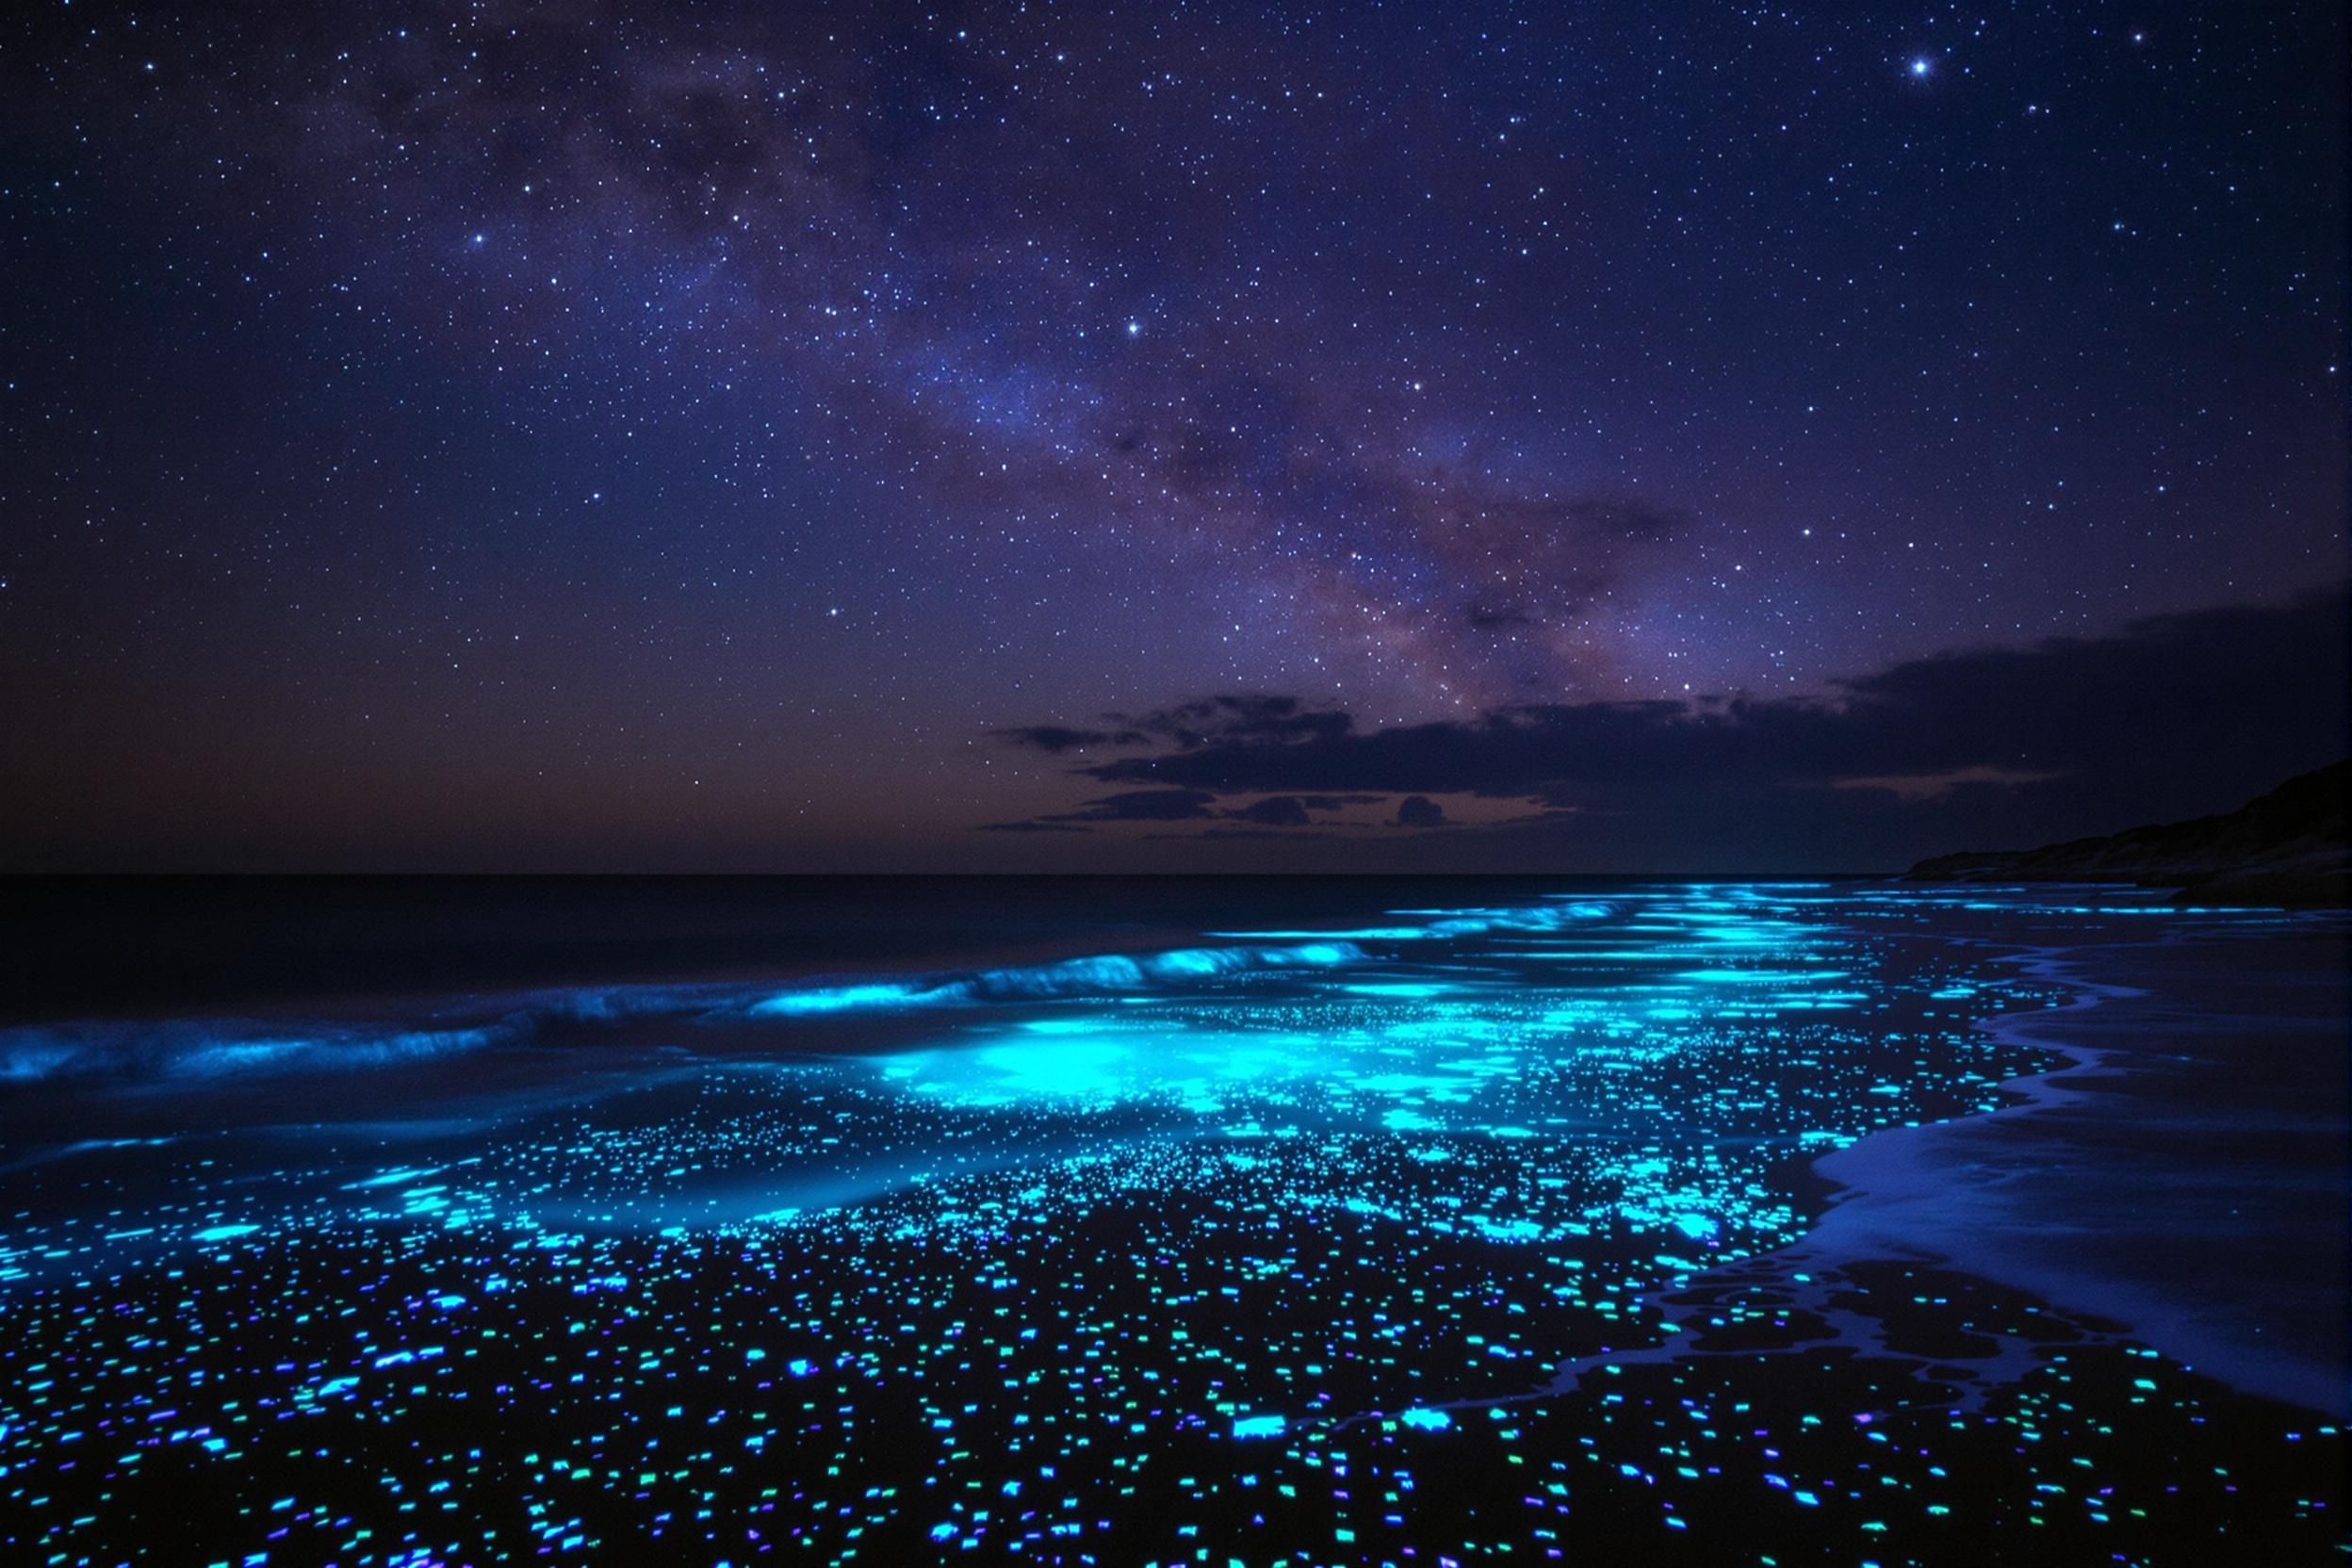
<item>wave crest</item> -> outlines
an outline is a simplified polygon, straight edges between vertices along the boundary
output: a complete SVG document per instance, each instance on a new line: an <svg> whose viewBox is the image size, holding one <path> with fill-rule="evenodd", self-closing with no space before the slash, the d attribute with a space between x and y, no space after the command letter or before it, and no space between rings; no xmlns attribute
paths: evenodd
<svg viewBox="0 0 2352 1568"><path fill-rule="evenodd" d="M810 1016L855 1010L960 1005L998 1001L1130 992L1159 986L1289 969L1334 967L1365 960L1367 955L1352 941L1328 941L1290 945L1180 949L1148 956L1101 955L1040 965L994 969L914 981L873 982L782 991L752 1003L744 1011L753 1017Z"/></svg>

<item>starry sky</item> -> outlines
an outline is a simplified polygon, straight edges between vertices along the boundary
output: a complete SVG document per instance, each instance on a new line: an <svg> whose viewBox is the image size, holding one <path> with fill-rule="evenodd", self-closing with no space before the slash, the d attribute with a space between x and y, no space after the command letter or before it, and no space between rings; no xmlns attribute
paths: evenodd
<svg viewBox="0 0 2352 1568"><path fill-rule="evenodd" d="M557 4L141 7L36 0L0 29L0 862L19 869L1727 871L1860 869L2226 808L2344 749L2344 16L2339 5L1941 6Z"/></svg>

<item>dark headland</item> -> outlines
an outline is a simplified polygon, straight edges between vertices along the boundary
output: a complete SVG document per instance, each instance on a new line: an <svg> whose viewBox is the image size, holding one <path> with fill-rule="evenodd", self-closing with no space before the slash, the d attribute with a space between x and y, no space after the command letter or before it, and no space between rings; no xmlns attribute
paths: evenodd
<svg viewBox="0 0 2352 1568"><path fill-rule="evenodd" d="M2021 851L1956 853L1921 861L1905 874L1908 880L1949 882L2113 882L2180 889L2183 899L2213 903L2282 905L2306 907L2352 906L2352 851L2347 848L2347 789L2352 787L2352 759L2299 776L2232 812L2169 824L2155 825Z"/></svg>

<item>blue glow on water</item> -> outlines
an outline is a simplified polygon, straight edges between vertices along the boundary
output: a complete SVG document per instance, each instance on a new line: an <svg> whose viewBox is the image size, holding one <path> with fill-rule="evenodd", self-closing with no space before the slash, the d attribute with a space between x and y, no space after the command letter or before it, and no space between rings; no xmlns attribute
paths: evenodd
<svg viewBox="0 0 2352 1568"><path fill-rule="evenodd" d="M921 983L869 983L792 989L759 1000L744 1009L753 1017L789 1017L917 1007L969 1006L1020 1000L1060 997L1109 998L1113 993L1239 975L1298 969L1331 968L1363 961L1364 951L1351 941L1321 940L1292 945L1184 949L1141 956L1100 955L1042 965L995 969L939 977Z"/></svg>
<svg viewBox="0 0 2352 1568"><path fill-rule="evenodd" d="M1250 1550L1252 1519L1313 1508L1348 1560L1544 1556L1609 1507L1699 1523L1795 1499L1876 1524L1882 1496L1940 1499L1954 1418L1924 1396L1899 1446L1854 1435L1932 1378L1854 1393L1855 1343L1802 1274L1690 1306L1674 1292L1802 1242L1819 1212L1804 1162L1883 1130L1987 1111L2001 1082L2049 1064L1976 1020L2060 999L1938 923L1965 913L1990 933L2103 917L2044 899L1728 886L1380 913L1346 931L1219 934L1207 945L984 970L450 1001L430 1018L375 1024L106 1023L0 1034L0 1070L21 1085L119 1081L125 1105L187 1095L204 1135L165 1140L78 1127L53 1151L11 1151L12 1200L0 1229L0 1462L18 1498L51 1497L12 1540L34 1560L112 1560L166 1461L235 1502L213 1560L626 1560L615 1522L698 1560L909 1560L941 1547L1053 1561L1217 1561ZM2082 1476L2103 1429L2160 1421L2182 1444L2208 1417L2177 1368L2135 1360L2111 1391L2098 1370L2133 1353L2106 1345L2014 1367L1993 1413L2004 1471L1970 1483L2021 1519ZM361 1071L353 1122L231 1115L253 1083ZM1489 1511L1426 1538L1416 1462L1474 1452ZM2173 1505L2102 1470L2100 1516ZM1742 1334L1837 1351L1760 1372ZM1772 1409L1771 1391L1821 1387L1826 1413ZM1126 1533L1163 1518L1190 1532L1152 1545ZM1815 1437L1836 1422L1862 1460ZM457 1062L496 1067L474 1090Z"/></svg>
<svg viewBox="0 0 2352 1568"><path fill-rule="evenodd" d="M904 1006L925 999L925 993L899 985L883 984L853 986L781 993L754 1004L749 1010L757 1016L798 1016L841 1012L858 1008Z"/></svg>

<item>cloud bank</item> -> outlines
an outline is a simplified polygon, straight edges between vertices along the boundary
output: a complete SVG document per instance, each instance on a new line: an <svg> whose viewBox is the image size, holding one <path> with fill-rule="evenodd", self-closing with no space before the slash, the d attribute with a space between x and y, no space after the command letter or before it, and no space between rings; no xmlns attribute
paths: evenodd
<svg viewBox="0 0 2352 1568"><path fill-rule="evenodd" d="M2278 605L2228 607L2137 620L2111 635L1954 651L1850 678L1821 695L1509 705L1466 719L1374 728L1289 695L1229 694L1140 716L997 731L1000 743L1070 760L1073 776L1119 790L1045 822L1244 818L1297 830L1314 825L1305 797L1403 797L1386 821L1392 830L1438 827L1450 820L1437 795L1518 802L1524 809L1472 831L1523 846L1531 838L1625 864L1870 864L1982 842L2022 843L2225 808L2345 752L2348 606L2344 588Z"/></svg>

